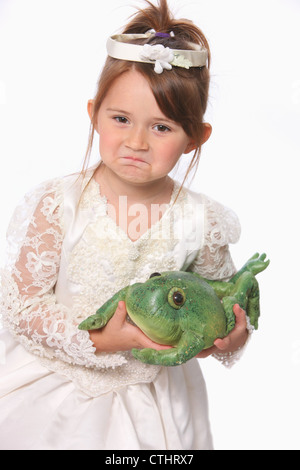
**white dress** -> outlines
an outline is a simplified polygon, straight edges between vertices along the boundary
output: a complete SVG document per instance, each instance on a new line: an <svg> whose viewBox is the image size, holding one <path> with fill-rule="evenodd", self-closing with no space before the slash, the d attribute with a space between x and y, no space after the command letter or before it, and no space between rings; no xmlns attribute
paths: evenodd
<svg viewBox="0 0 300 470"><path fill-rule="evenodd" d="M107 214L107 204L94 178L86 185L88 180L77 176L70 176L46 182L28 194L16 210L8 230L8 262L2 271L1 308L3 328L0 332L0 449L13 450L135 450L142 449L195 450L212 448L205 383L197 360L193 359L179 367L162 367L143 364L133 358L130 352L108 353L96 353L87 331L79 331L77 326L83 319L92 314L118 290L129 284L146 281L153 272L173 270L193 270L210 279L226 279L233 275L234 269L228 246L239 238L240 227L236 216L229 210L205 196L184 189L173 205L179 186L176 182L172 198L163 217L134 243ZM234 356L221 358L225 363L236 360Z"/></svg>

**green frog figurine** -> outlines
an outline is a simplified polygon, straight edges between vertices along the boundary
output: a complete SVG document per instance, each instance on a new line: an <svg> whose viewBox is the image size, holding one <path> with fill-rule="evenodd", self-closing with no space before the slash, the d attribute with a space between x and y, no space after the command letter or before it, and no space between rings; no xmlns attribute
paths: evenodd
<svg viewBox="0 0 300 470"><path fill-rule="evenodd" d="M90 316L79 325L80 330L92 330L104 327L116 311L119 301L125 301L128 314L131 320L152 340L160 344L172 346L172 348L158 351L150 348L138 349L133 349L132 353L135 358L145 363L167 366L175 366L186 362L203 350L212 346L217 338L225 338L235 326L235 316L233 312L233 305L238 304L246 311L252 325L257 330L260 313L259 296L259 286L255 275L266 269L270 263L266 259L266 255L255 254L228 282L207 280L195 273L180 271L157 273L152 274L146 282L133 284L120 290L97 311L95 315Z"/></svg>

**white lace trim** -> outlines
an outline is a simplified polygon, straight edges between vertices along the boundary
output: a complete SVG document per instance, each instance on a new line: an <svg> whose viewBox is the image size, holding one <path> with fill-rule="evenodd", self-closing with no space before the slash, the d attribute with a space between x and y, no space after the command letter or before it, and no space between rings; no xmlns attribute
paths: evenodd
<svg viewBox="0 0 300 470"><path fill-rule="evenodd" d="M212 200L205 196L202 196L202 200L206 207L206 216L204 246L199 252L189 269L200 274L204 278L212 280L228 280L234 275L236 271L229 249L229 244L233 244L237 242L240 236L241 228L237 217L234 212L215 201Z"/></svg>
<svg viewBox="0 0 300 470"><path fill-rule="evenodd" d="M40 361L46 368L54 372L57 372L65 377L75 383L76 387L91 397L96 397L114 390L130 385L141 383L149 383L154 380L161 368L157 366L153 366L141 363L133 359L130 352L125 352L122 358L126 361L123 364L120 360L120 365L104 368L98 369L94 368L84 369L78 365L71 365L63 361L55 360L49 360L44 358Z"/></svg>
<svg viewBox="0 0 300 470"><path fill-rule="evenodd" d="M211 355L220 362L227 368L230 368L234 366L241 358L245 352L250 340L251 336L253 333L255 329L251 324L248 316L246 316L247 324L248 337L246 342L244 346L240 347L237 351L226 353L218 353Z"/></svg>

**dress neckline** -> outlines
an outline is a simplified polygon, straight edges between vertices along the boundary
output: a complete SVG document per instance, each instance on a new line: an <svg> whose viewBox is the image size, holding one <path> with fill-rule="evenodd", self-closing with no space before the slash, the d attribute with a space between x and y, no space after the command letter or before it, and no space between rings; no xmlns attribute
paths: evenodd
<svg viewBox="0 0 300 470"><path fill-rule="evenodd" d="M92 208L98 212L101 216L106 218L112 229L120 236L123 241L126 240L133 246L137 246L153 236L162 229L162 225L166 223L169 217L175 202L177 204L184 196L183 188L180 192L181 185L177 181L173 180L173 188L169 203L166 203L166 209L160 218L147 229L141 236L134 240L126 233L120 225L118 225L114 219L108 215L108 202L106 197L101 194L101 184L98 182L93 175L92 178L86 176L84 183L84 192L81 205L85 208Z"/></svg>

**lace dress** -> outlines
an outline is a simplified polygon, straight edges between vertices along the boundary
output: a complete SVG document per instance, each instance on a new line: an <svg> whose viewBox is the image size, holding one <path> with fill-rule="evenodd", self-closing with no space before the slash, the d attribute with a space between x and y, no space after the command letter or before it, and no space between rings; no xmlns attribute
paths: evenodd
<svg viewBox="0 0 300 470"><path fill-rule="evenodd" d="M0 449L61 450L102 449L212 449L212 443L208 415L206 389L198 361L193 359L181 366L167 368L143 364L133 358L130 352L108 353L96 353L87 331L79 331L77 326L83 319L92 314L118 290L129 284L145 281L152 272L172 270L193 270L210 279L225 279L234 274L234 268L227 244L238 241L240 227L235 215L229 210L205 196L184 189L174 203L180 185L175 183L172 198L163 216L134 243L107 213L107 203L94 179L88 181L76 175L48 181L28 194L16 210L7 233L8 244L6 268L2 270L1 305L3 328L0 333L0 342L4 357L0 362ZM235 355L219 358L226 364L236 360Z"/></svg>

